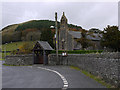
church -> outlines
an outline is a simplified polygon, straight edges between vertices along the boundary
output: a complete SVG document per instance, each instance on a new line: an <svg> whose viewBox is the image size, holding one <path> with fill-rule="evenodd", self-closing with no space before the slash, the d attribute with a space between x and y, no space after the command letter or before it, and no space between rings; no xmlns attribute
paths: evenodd
<svg viewBox="0 0 120 90"><path fill-rule="evenodd" d="M78 38L79 40L82 36L80 31L75 31L69 30L68 23L68 19L66 17L64 11L60 21L60 28L58 32L59 33L58 36L58 44L59 50L81 50L82 48L81 43L77 41ZM98 33L93 33L93 35L89 35L89 34L85 37L90 40L92 44L93 42L94 46L87 47L86 50L98 50L102 49L101 44L100 46L100 42L102 35Z"/></svg>

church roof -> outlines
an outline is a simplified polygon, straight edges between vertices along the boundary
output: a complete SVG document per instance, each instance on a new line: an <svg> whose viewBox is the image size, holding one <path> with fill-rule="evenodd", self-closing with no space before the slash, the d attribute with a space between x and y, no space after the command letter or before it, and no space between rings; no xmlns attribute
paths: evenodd
<svg viewBox="0 0 120 90"><path fill-rule="evenodd" d="M92 35L87 35L86 38L92 40L99 40L97 41L101 40L102 34L93 33ZM82 37L81 32L75 31L69 31L68 33L73 36L73 37L78 39Z"/></svg>
<svg viewBox="0 0 120 90"><path fill-rule="evenodd" d="M75 38L81 38L81 32L75 31L69 31L68 33L71 35Z"/></svg>
<svg viewBox="0 0 120 90"><path fill-rule="evenodd" d="M89 35L88 34L86 38L92 40L97 40L97 41L101 40L102 34L93 33L93 36Z"/></svg>
<svg viewBox="0 0 120 90"><path fill-rule="evenodd" d="M46 50L53 50L53 49L49 44L47 41L38 41L38 42L43 49Z"/></svg>

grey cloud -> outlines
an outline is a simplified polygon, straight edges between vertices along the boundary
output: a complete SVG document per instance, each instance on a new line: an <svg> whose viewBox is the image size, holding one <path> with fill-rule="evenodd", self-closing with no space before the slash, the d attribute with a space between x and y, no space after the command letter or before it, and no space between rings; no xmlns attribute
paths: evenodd
<svg viewBox="0 0 120 90"><path fill-rule="evenodd" d="M54 2L33 2L35 3L27 2L29 3L22 2L24 3L18 2L12 2L8 3L3 3L2 6L3 7L2 10L3 10L2 13L3 18L2 23L3 24L2 27L4 27L11 24L19 23L34 19L41 20L41 19L45 19L54 20L54 15L57 10L58 16L58 20L60 20L61 15L62 17L62 12L64 11L66 16L68 19L68 23L79 25L86 29L89 29L93 27L96 27L102 30L107 26L105 25L117 25L118 19L117 3L115 2L105 2L101 3L97 2L92 3L92 2L72 2L58 2L60 3Z"/></svg>

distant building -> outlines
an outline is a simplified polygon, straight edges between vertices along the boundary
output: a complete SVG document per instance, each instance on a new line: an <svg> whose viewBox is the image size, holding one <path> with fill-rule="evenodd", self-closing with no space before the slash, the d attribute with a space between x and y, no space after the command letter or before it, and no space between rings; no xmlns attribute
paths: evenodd
<svg viewBox="0 0 120 90"><path fill-rule="evenodd" d="M60 25L59 34L58 38L59 36L59 50L81 50L82 48L81 44L79 43L81 42L77 42L77 39L81 38L82 36L80 31L73 31L69 30L67 22L68 22L68 21L63 11L63 14L61 18ZM88 34L86 38L90 40L92 44L93 42L94 46L92 46L85 49L91 50L102 49L101 45L100 47L100 42L102 35L98 33L93 33L92 36Z"/></svg>

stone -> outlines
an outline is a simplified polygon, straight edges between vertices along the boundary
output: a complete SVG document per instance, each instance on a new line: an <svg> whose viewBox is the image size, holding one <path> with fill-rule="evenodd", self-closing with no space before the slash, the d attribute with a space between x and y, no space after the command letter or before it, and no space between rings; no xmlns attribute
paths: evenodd
<svg viewBox="0 0 120 90"><path fill-rule="evenodd" d="M34 59L32 54L28 54L30 55L11 55L6 57L5 64L12 65L33 65L34 64L33 61Z"/></svg>
<svg viewBox="0 0 120 90"><path fill-rule="evenodd" d="M112 84L116 86L120 85L120 82L115 83L115 79L116 81L120 81L118 77L118 75L120 75L119 69L120 65L120 60L119 62L120 58L117 56L120 55L120 53L112 52L114 53L108 53L96 54L98 55L94 54L68 54L68 56L63 58L60 54L59 56L59 60L62 62L66 62L64 61L68 60L68 65L70 65L78 67L89 72L90 72L95 75L99 75L101 77L107 82ZM50 65L53 65L53 62L55 66L56 60L56 54L49 54L49 56L48 60ZM63 63L63 65L66 65L66 63Z"/></svg>

